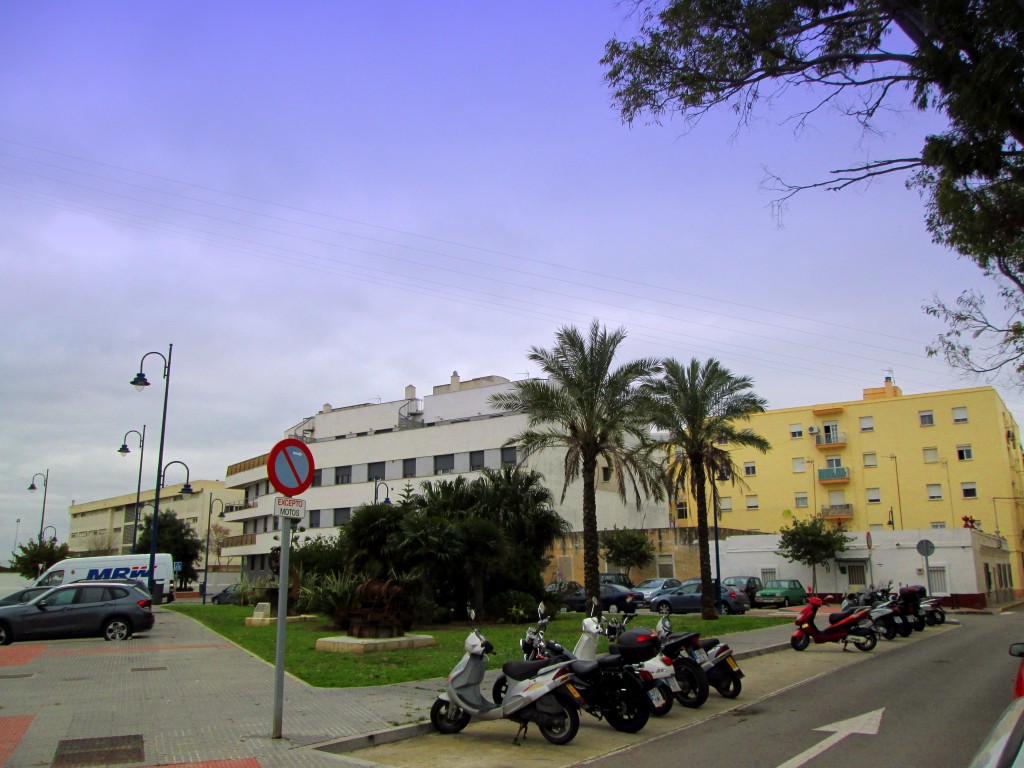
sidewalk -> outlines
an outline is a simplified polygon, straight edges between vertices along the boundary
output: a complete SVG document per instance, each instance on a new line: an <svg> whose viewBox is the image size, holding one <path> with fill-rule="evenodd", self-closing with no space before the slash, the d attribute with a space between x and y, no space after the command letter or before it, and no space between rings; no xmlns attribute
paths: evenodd
<svg viewBox="0 0 1024 768"><path fill-rule="evenodd" d="M443 686L443 679L388 686L351 689L316 689L286 675L282 740L270 739L273 714L273 667L190 619L172 611L159 609L154 631L119 644L92 640L16 644L0 648L0 768L102 766L182 766L210 768L315 768L368 763L343 756L348 751L428 731L428 709ZM739 659L788 647L791 624L720 637L731 645Z"/></svg>

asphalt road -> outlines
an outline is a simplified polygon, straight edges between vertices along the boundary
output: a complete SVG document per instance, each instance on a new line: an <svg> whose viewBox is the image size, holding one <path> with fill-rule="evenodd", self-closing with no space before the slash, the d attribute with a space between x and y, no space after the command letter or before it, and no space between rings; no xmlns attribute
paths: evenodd
<svg viewBox="0 0 1024 768"><path fill-rule="evenodd" d="M862 663L852 664L694 726L582 763L588 766L621 768L624 761L632 765L677 765L682 760L688 768L757 768L840 765L966 766L993 724L1011 698L1011 685L1019 660L1006 654L1010 643L1024 639L1024 612L990 616L963 616L961 628L937 634L926 642L894 646L889 652L873 654ZM853 734L840 739L818 728L868 714L858 725L869 732L877 720L877 735ZM829 738L836 742L816 756L808 755Z"/></svg>

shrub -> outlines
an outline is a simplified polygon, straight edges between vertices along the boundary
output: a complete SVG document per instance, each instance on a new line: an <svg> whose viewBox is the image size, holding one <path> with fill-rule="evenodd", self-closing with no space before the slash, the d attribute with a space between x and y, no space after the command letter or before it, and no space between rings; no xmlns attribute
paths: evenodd
<svg viewBox="0 0 1024 768"><path fill-rule="evenodd" d="M485 605L486 616L492 620L501 620L519 623L533 621L537 614L537 600L530 594L514 590L508 590L493 597Z"/></svg>

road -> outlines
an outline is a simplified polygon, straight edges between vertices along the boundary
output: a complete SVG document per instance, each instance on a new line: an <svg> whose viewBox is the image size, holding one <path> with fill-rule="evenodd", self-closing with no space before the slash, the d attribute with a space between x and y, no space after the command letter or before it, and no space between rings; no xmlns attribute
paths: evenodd
<svg viewBox="0 0 1024 768"><path fill-rule="evenodd" d="M962 627L921 642L873 655L863 663L852 664L689 728L582 763L591 768L620 768L624 761L631 765L676 765L682 758L688 768L757 768L840 765L965 766L1011 697L1011 684L1018 660L1007 655L1008 644L1024 639L1024 612L998 615L962 617ZM866 731L877 721L877 735L854 734L842 738L814 729L871 713ZM830 745L815 757L812 752L828 738Z"/></svg>

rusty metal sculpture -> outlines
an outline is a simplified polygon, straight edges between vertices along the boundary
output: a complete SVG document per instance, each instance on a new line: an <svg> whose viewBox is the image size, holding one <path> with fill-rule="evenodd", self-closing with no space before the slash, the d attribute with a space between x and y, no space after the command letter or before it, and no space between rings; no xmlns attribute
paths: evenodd
<svg viewBox="0 0 1024 768"><path fill-rule="evenodd" d="M400 581L394 579L372 578L358 587L355 594L357 604L349 612L350 626L348 635L357 638L387 638L404 636L402 610L404 603L404 587Z"/></svg>

